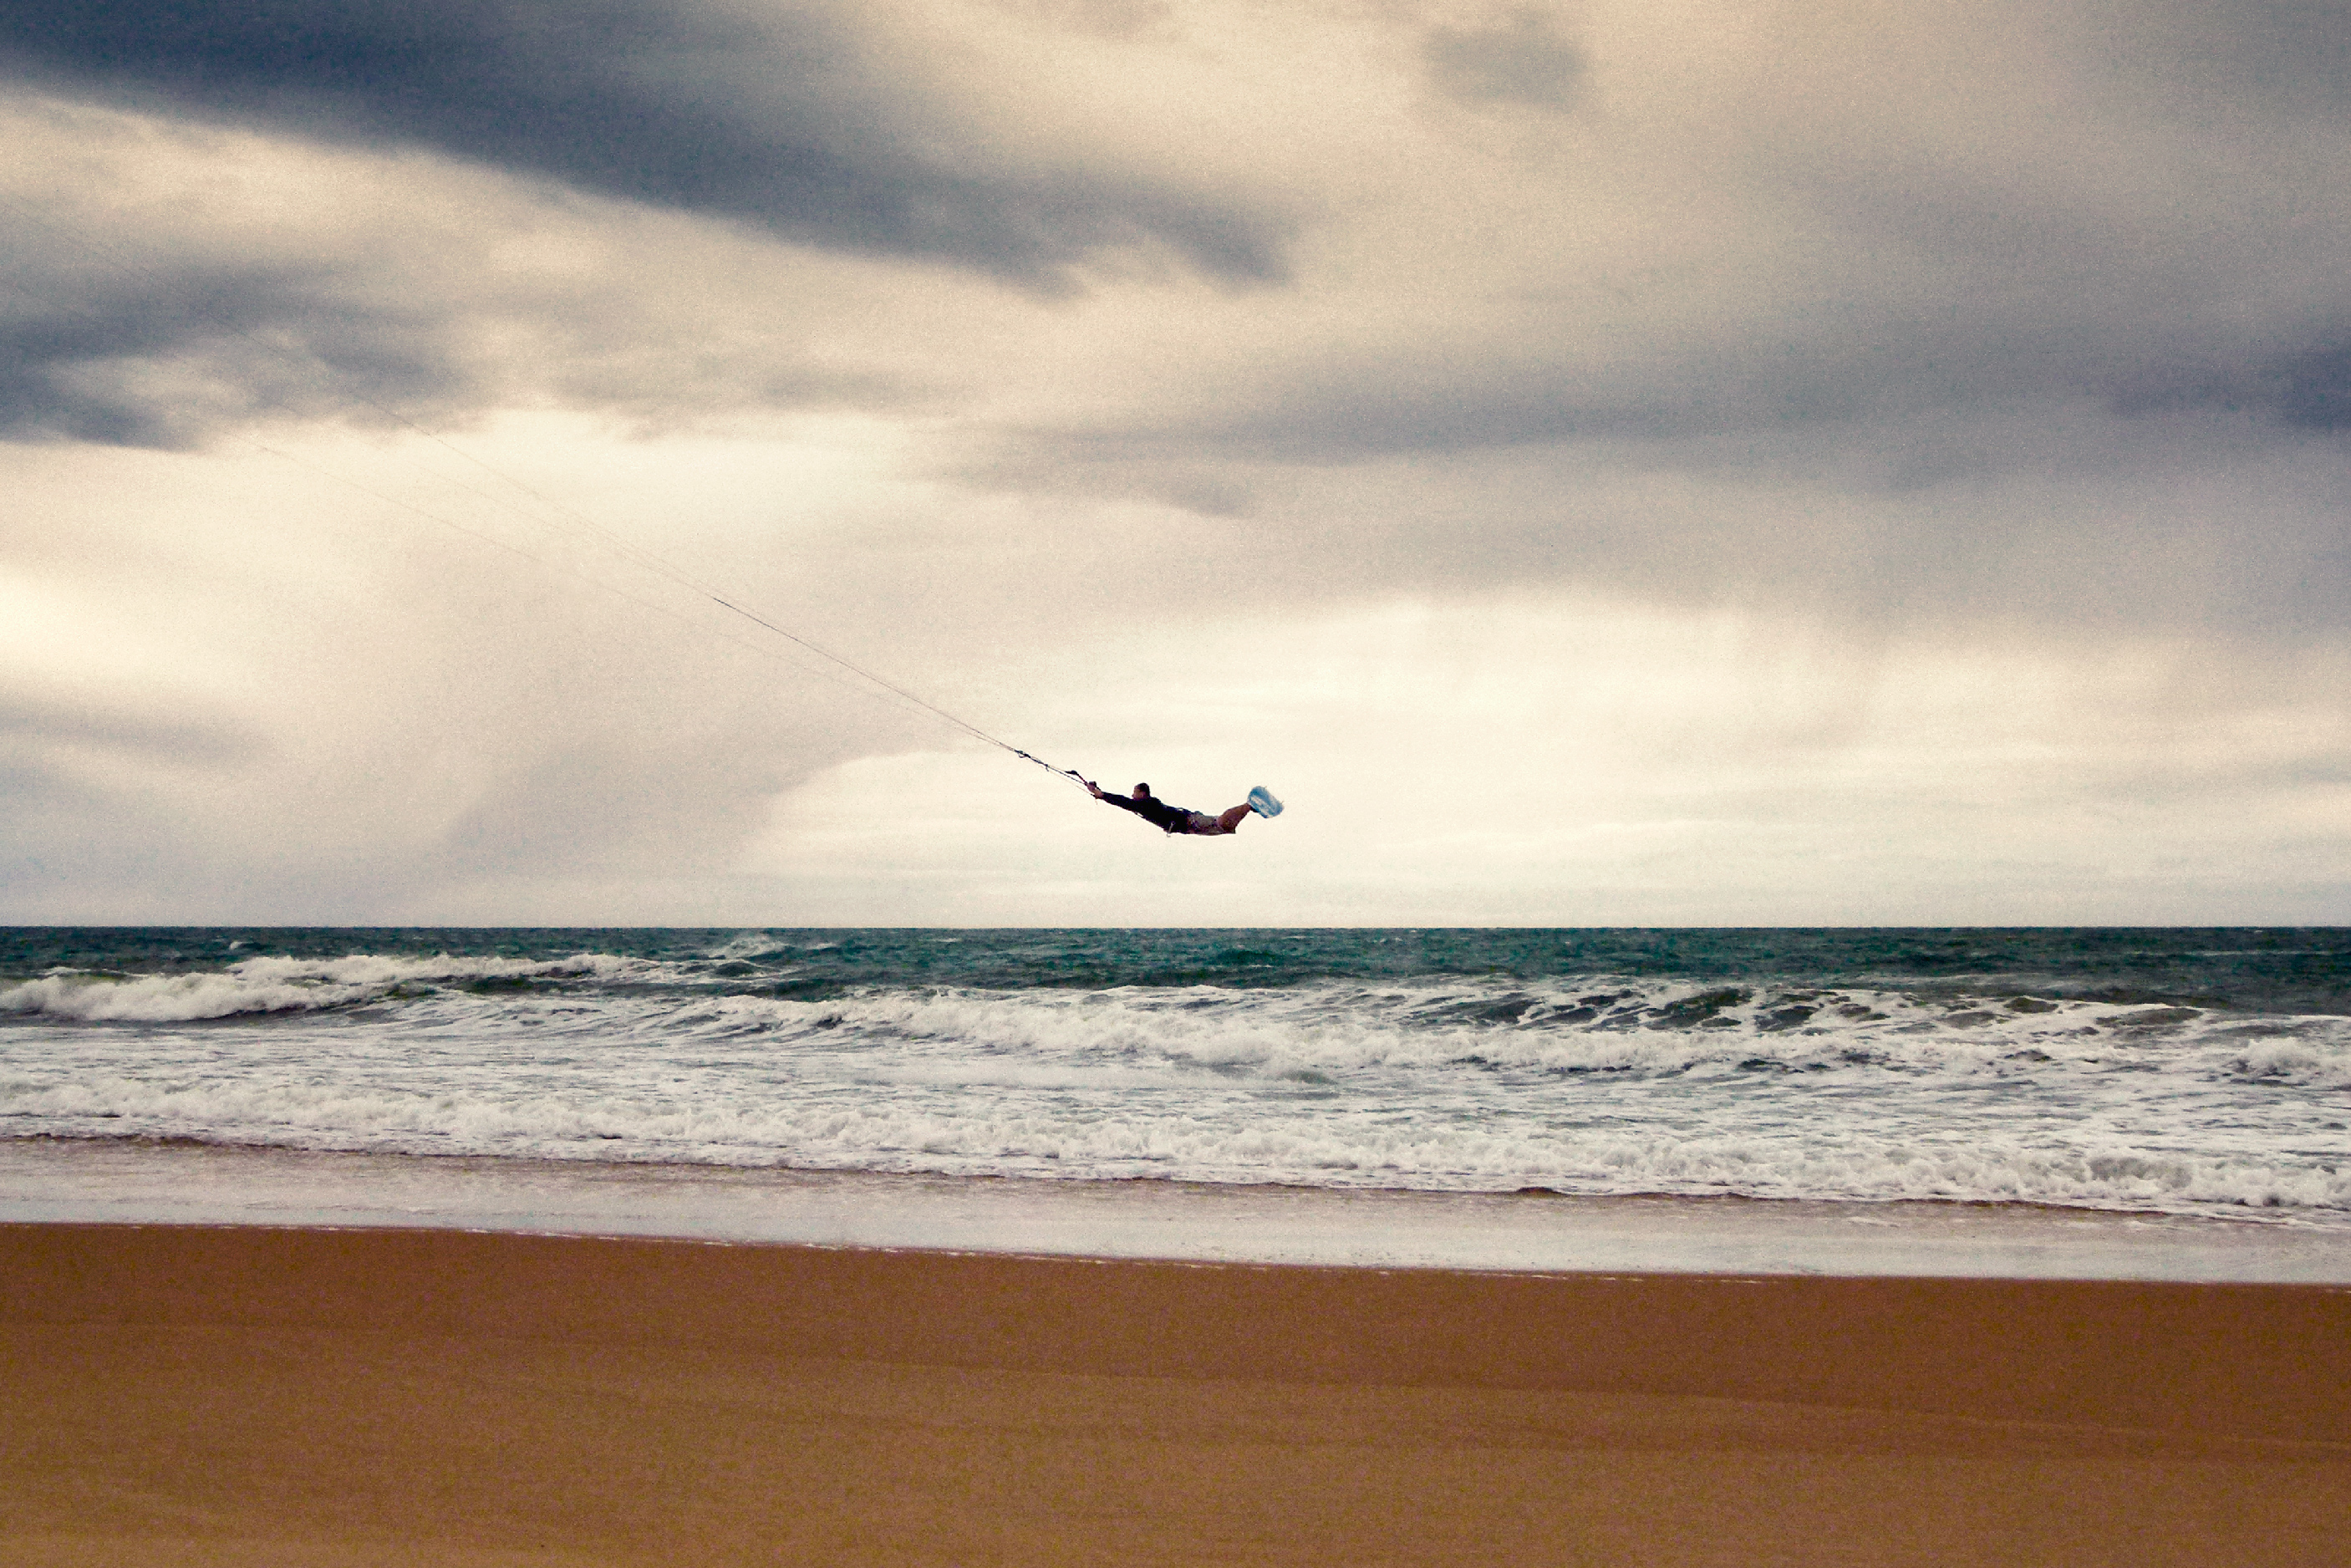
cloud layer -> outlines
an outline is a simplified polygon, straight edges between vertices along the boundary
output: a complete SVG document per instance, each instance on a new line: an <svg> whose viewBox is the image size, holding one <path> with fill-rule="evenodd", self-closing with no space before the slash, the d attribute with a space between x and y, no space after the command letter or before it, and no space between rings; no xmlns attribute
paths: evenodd
<svg viewBox="0 0 2351 1568"><path fill-rule="evenodd" d="M2283 917L2351 909L2343 660L2351 634L2351 5L2315 3L1992 4L1183 5L1032 0L172 5L20 5L0 19L0 455L19 504L0 553L20 664L0 681L18 894L0 913L208 908L205 889L236 885L239 916L746 912L772 898L853 918L1155 918L1588 919L1790 918L2124 917L2131 906L2253 918L2266 877ZM1238 863L1131 859L1025 770L999 779L905 714L725 642L759 633L677 584L680 571L1064 761L1192 779L1203 800L1289 766L1309 805ZM1462 776L1489 806L1453 822Z"/></svg>
<svg viewBox="0 0 2351 1568"><path fill-rule="evenodd" d="M297 0L189 5L185 0L95 0L95 4L14 5L0 26L0 47L36 80L360 144L408 144L629 200L743 220L795 241L873 255L935 258L1039 283L1101 248L1161 244L1216 275L1259 280L1279 273L1280 230L1265 218L1170 184L1087 168L1078 160L1024 169L955 111L953 87L914 45L858 5L770 6L689 0L371 0L323 7Z"/></svg>

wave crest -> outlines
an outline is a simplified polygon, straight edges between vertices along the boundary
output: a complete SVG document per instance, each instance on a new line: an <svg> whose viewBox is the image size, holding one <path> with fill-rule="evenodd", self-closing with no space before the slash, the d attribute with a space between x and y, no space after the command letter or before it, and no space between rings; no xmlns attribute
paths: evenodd
<svg viewBox="0 0 2351 1568"><path fill-rule="evenodd" d="M172 1023L283 1012L308 1012L352 1005L389 995L403 986L431 986L497 979L611 977L642 965L640 961L600 954L553 960L356 956L327 961L257 956L216 971L175 975L114 976L86 971L58 971L0 988L0 1014L33 1015L82 1022Z"/></svg>

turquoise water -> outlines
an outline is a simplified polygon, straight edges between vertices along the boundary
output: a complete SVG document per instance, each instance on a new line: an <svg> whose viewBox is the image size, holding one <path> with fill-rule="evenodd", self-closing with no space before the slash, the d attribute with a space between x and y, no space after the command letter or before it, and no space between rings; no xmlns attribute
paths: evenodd
<svg viewBox="0 0 2351 1568"><path fill-rule="evenodd" d="M2343 930L1131 931L15 929L0 932L0 1135L694 1165L1457 1190L1728 1193L1770 1197L2018 1199L2329 1223L2351 1222L2351 937Z"/></svg>
<svg viewBox="0 0 2351 1568"><path fill-rule="evenodd" d="M106 975L197 973L256 956L328 960L359 953L547 960L589 952L684 965L704 983L800 987L947 984L996 988L1201 984L1259 988L1325 981L1503 975L1530 980L1602 973L1642 977L1986 991L2009 987L2049 996L2171 1002L2281 1013L2351 1013L2351 931L2336 928L1428 930L789 930L595 928L68 928L0 927L0 985L63 967Z"/></svg>

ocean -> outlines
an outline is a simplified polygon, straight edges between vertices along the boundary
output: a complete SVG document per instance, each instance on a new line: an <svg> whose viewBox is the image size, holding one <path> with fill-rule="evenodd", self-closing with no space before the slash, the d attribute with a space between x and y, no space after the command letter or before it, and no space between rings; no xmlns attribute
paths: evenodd
<svg viewBox="0 0 2351 1568"><path fill-rule="evenodd" d="M2351 1228L2351 933L2341 929L1293 930L70 929L0 929L0 1138L99 1149L169 1145L735 1172L777 1170L1470 1194L1716 1195L1763 1199L2019 1203Z"/></svg>

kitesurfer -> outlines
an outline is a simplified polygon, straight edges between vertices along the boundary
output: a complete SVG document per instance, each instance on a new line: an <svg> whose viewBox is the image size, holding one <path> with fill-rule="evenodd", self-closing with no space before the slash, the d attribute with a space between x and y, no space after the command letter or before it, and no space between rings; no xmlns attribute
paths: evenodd
<svg viewBox="0 0 2351 1568"><path fill-rule="evenodd" d="M1252 800L1228 809L1217 816L1175 807L1154 797L1147 783L1137 783L1129 798L1105 793L1092 781L1081 779L1093 798L1138 816L1169 834L1216 836L1235 834L1239 821L1254 811L1269 817L1280 809L1268 795L1265 800L1273 807L1270 811L1254 800L1263 790L1253 791Z"/></svg>

